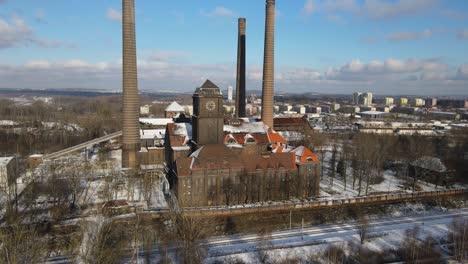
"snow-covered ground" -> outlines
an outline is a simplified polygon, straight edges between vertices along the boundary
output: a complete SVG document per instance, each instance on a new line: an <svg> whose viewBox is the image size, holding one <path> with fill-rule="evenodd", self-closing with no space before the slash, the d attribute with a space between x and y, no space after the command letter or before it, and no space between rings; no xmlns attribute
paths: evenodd
<svg viewBox="0 0 468 264"><path fill-rule="evenodd" d="M84 152L69 156L61 161L57 159L55 166L50 166L47 162L42 164L34 173L35 180L46 179L50 174L50 168L55 168L55 175L71 175L75 177L80 177L80 190L78 193L77 202L81 205L98 205L110 200L126 200L129 204L143 208L167 208L167 204L162 190L164 173L159 174L155 173L150 178L143 175L136 177L128 175L121 171L121 149L112 150L104 160L100 158L98 149L89 149L87 157ZM82 162L87 158L88 164Z"/></svg>
<svg viewBox="0 0 468 264"><path fill-rule="evenodd" d="M265 250L268 259L273 259L277 261L285 261L289 259L310 260L319 260L321 255L331 244L335 245L349 253L351 252L350 245L355 244L360 244L359 231L359 223L348 223L344 224L328 225L283 231L272 232L266 242L260 240L256 234L231 236L208 240L208 257L204 263L225 262L233 258L241 260L245 263L259 263L259 250ZM424 239L429 236L438 240L446 238L449 232L449 228L454 218L460 218L468 220L468 209L461 209L448 212L441 212L434 214L411 217L387 218L369 221L369 234L363 246L377 252L383 252L390 249L395 250L401 248L405 240L406 231L416 227L421 228L417 239Z"/></svg>
<svg viewBox="0 0 468 264"><path fill-rule="evenodd" d="M322 158L320 151L317 152L321 160L323 159L323 172L320 183L320 198L331 198L329 197L340 198L345 198L358 196L359 194L358 180L357 178L353 189L353 180L351 162L346 162L346 185L345 180L339 173L335 173L333 180L330 176L330 161L332 157L332 146L326 147ZM405 187L405 177L391 170L385 170L381 175L383 180L379 183L373 184L369 184L368 195L377 194L396 192L409 192ZM437 186L431 183L418 180L417 185L420 191L432 191L443 190L446 188L442 186ZM361 191L359 195L366 195L366 178L362 179ZM461 184L457 184L452 187L459 188L468 188L468 186ZM336 158L337 164L339 160L339 153ZM339 145L336 149L340 150Z"/></svg>

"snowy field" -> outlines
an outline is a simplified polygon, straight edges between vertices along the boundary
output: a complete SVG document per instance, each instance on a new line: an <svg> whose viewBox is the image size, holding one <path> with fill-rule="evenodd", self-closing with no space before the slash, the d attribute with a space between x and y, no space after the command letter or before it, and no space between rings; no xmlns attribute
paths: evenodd
<svg viewBox="0 0 468 264"><path fill-rule="evenodd" d="M323 160L323 175L321 176L320 187L320 198L324 199L337 198L347 198L359 196L359 186L357 179L353 188L353 180L351 162L347 162L346 167L346 184L344 178L339 173L335 173L335 178L330 178L330 162L332 155L330 146L324 153ZM367 193L368 195L389 193L396 192L409 192L407 186L405 187L405 177L397 174L397 172L390 170L384 170L381 176L383 180L381 182L374 184L370 184ZM416 183L420 191L431 191L446 190L445 186L435 186L434 184L419 180ZM362 179L361 190L360 195L362 196L366 195L366 179ZM468 186L461 184L455 184L453 188L468 188ZM337 163L339 159L337 158Z"/></svg>

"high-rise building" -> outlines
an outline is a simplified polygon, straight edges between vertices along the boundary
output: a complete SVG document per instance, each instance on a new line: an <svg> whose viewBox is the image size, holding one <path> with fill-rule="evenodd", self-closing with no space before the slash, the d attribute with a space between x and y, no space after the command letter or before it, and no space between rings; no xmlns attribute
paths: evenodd
<svg viewBox="0 0 468 264"><path fill-rule="evenodd" d="M265 125L273 129L274 87L274 42L275 20L275 0L266 0L266 9L265 32L264 55L263 74L262 97L262 113L261 118Z"/></svg>
<svg viewBox="0 0 468 264"><path fill-rule="evenodd" d="M437 99L435 98L429 98L431 99L426 99L426 106L431 107L433 107L437 105Z"/></svg>
<svg viewBox="0 0 468 264"><path fill-rule="evenodd" d="M137 71L136 41L135 30L135 13L134 0L122 0L122 20L123 42L123 99L122 130L123 134L122 139L122 168L135 168L139 166L138 155L140 148L139 110L139 99L138 94Z"/></svg>
<svg viewBox="0 0 468 264"><path fill-rule="evenodd" d="M353 94L353 100L354 104L369 106L372 104L373 94L369 92L366 93L356 92L354 93Z"/></svg>
<svg viewBox="0 0 468 264"><path fill-rule="evenodd" d="M420 98L415 98L413 101L413 105L416 106L424 106L425 104L425 100L424 100Z"/></svg>
<svg viewBox="0 0 468 264"><path fill-rule="evenodd" d="M373 98L373 94L368 92L366 94L365 92L362 96L364 97L363 102L364 100L363 104L367 106L373 105L372 104Z"/></svg>
<svg viewBox="0 0 468 264"><path fill-rule="evenodd" d="M354 92L356 93L353 93L353 103L355 104L359 104L360 98L360 97L362 93L358 92Z"/></svg>
<svg viewBox="0 0 468 264"><path fill-rule="evenodd" d="M234 87L230 86L228 88L228 102L232 102L233 100L233 88Z"/></svg>
<svg viewBox="0 0 468 264"><path fill-rule="evenodd" d="M390 106L388 105L393 105L394 103L394 98L390 97L386 97L385 100L385 105Z"/></svg>
<svg viewBox="0 0 468 264"><path fill-rule="evenodd" d="M401 98L399 99L399 103L400 107L402 105L407 105L408 103L408 99L406 98Z"/></svg>

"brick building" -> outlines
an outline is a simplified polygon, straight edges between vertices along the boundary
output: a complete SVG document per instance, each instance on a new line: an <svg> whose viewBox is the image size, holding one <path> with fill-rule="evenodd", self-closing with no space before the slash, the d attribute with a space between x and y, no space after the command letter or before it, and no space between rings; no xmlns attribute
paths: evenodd
<svg viewBox="0 0 468 264"><path fill-rule="evenodd" d="M262 122L249 122L245 120L224 120L222 113L222 98L218 87L208 80L193 95L194 115L191 122L177 122L167 125L165 136L166 159L168 166L171 185L176 194L181 205L186 207L241 204L265 201L277 201L295 198L299 199L318 196L319 192L320 171L318 158L314 153L304 147L293 148L287 145L287 141L277 132L269 128Z"/></svg>

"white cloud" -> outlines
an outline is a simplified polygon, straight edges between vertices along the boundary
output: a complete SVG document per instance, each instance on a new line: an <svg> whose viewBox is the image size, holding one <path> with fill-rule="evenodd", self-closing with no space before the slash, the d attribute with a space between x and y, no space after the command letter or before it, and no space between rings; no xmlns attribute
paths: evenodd
<svg viewBox="0 0 468 264"><path fill-rule="evenodd" d="M322 5L325 10L332 11L337 11L356 12L359 8L359 6L355 0L326 0Z"/></svg>
<svg viewBox="0 0 468 264"><path fill-rule="evenodd" d="M354 14L373 19L386 19L415 15L430 10L434 7L436 7L440 0L395 0L391 1L387 0L366 0L362 1L352 0L324 0L316 3L312 0L306 0L302 12L304 15L309 15L318 10L323 11L327 17L334 15L338 12L345 12Z"/></svg>
<svg viewBox="0 0 468 264"><path fill-rule="evenodd" d="M458 31L457 35L458 39L463 40L468 40L468 29L466 29Z"/></svg>
<svg viewBox="0 0 468 264"><path fill-rule="evenodd" d="M119 11L113 8L108 8L106 15L107 18L112 21L117 22L121 22L122 20L122 13Z"/></svg>
<svg viewBox="0 0 468 264"><path fill-rule="evenodd" d="M421 32L409 31L394 32L387 35L387 40L393 41L396 42L404 41L421 40L430 38L433 34L434 33L430 30L428 29Z"/></svg>
<svg viewBox="0 0 468 264"><path fill-rule="evenodd" d="M202 10L201 13L202 15L210 17L232 17L236 16L236 13L232 10L228 8L221 6L219 6L214 9L214 10L207 12L206 12Z"/></svg>
<svg viewBox="0 0 468 264"><path fill-rule="evenodd" d="M433 7L440 1L438 0L399 0L395 1L373 0L365 0L364 4L362 8L361 13L366 16L373 19L383 19L396 17L408 15L412 15L420 13Z"/></svg>
<svg viewBox="0 0 468 264"><path fill-rule="evenodd" d="M316 6L314 0L306 0L302 9L302 13L305 15L310 15L316 10Z"/></svg>
<svg viewBox="0 0 468 264"><path fill-rule="evenodd" d="M34 45L45 48L70 47L74 47L77 46L73 43L64 41L56 40L52 40L40 38L36 37L34 31L22 18L14 17L10 23L4 20L0 19L0 49L3 48L19 47L23 46Z"/></svg>
<svg viewBox="0 0 468 264"><path fill-rule="evenodd" d="M171 50L156 50L154 51L150 51L149 54L148 58L149 60L160 61L175 61L183 59L190 57L190 54L186 53L186 52Z"/></svg>
<svg viewBox="0 0 468 264"><path fill-rule="evenodd" d="M364 63L359 60L354 60L340 67L329 69L325 74L325 78L341 80L364 80L366 79L371 80L377 78L389 78L393 79L397 78L404 79L408 74L423 73L427 76L432 76L445 74L448 67L447 65L435 59L424 59L426 60L410 58L406 60L402 60L391 58L381 61L375 60L368 63Z"/></svg>
<svg viewBox="0 0 468 264"><path fill-rule="evenodd" d="M278 67L275 73L275 86L277 91L302 92L312 91L329 93L338 92L350 93L357 89L365 89L379 93L410 93L417 94L444 93L467 94L466 85L468 85L468 64L460 66L457 71L450 72L448 66L438 59L418 59L412 58L404 60L393 58L382 60L375 60L367 62L357 59L336 67L323 71L307 67ZM0 78L2 82L1 87L21 88L60 88L121 89L121 60L100 62L91 62L78 59L61 61L39 60L30 61L18 66L0 64ZM138 76L141 89L167 89L191 91L200 83L200 77L209 77L222 88L235 84L236 63L228 64L207 64L181 63L177 61L178 56L185 53L177 51L161 51L145 52L146 57L138 60ZM261 66L249 66L247 70L247 83L248 89L255 90L261 89L263 70Z"/></svg>
<svg viewBox="0 0 468 264"><path fill-rule="evenodd" d="M458 78L456 79L468 80L468 64L463 64L465 65L462 65L458 68L456 77Z"/></svg>
<svg viewBox="0 0 468 264"><path fill-rule="evenodd" d="M14 18L10 24L7 21L0 19L0 48L4 48L9 47L18 46L27 42L31 42L33 36L33 32L31 28L25 23L25 21L19 18Z"/></svg>

